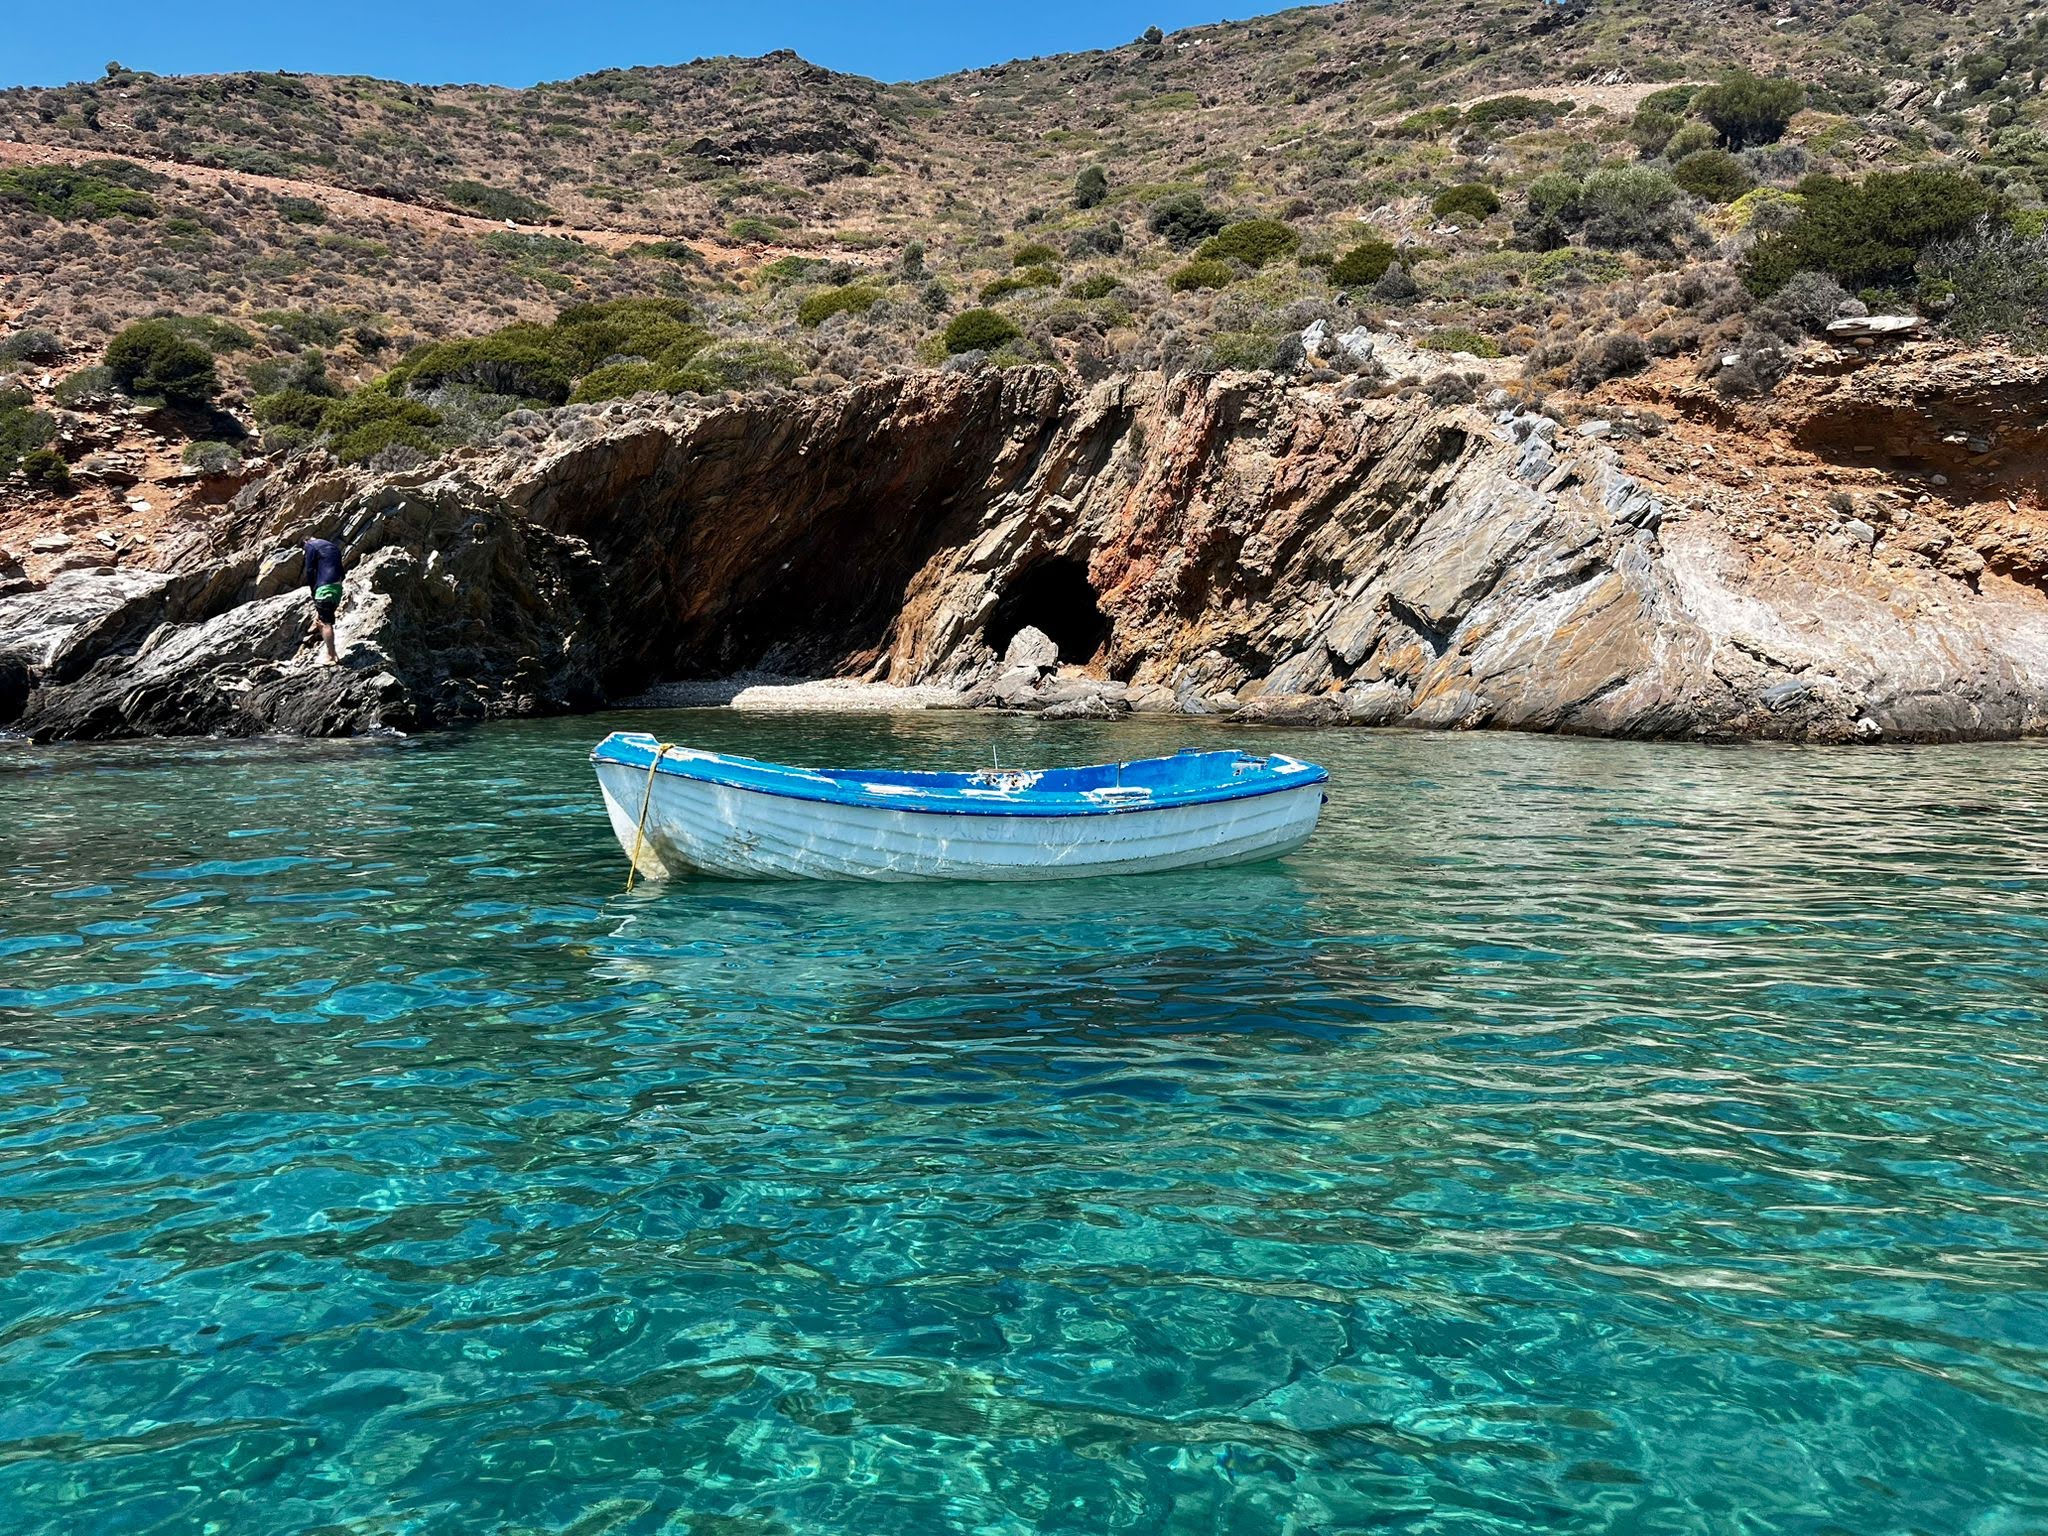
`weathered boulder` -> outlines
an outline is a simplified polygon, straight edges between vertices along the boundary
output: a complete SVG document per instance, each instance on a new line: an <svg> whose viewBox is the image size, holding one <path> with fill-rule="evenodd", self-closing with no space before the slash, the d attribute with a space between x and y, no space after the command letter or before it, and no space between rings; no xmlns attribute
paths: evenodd
<svg viewBox="0 0 2048 1536"><path fill-rule="evenodd" d="M1042 631L1027 624L1011 638L1003 654L1002 665L1005 672L1031 668L1041 674L1052 671L1059 663L1060 657L1057 645Z"/></svg>
<svg viewBox="0 0 2048 1536"><path fill-rule="evenodd" d="M1829 320L1824 328L1830 339L1854 341L1864 339L1894 339L1917 334L1925 328L1925 321L1917 315L1881 315L1850 316Z"/></svg>
<svg viewBox="0 0 2048 1536"><path fill-rule="evenodd" d="M1121 697L1098 692L1082 694L1048 704L1040 712L1040 718L1047 720L1083 719L1105 720L1118 718L1129 712L1127 704Z"/></svg>
<svg viewBox="0 0 2048 1536"><path fill-rule="evenodd" d="M0 650L23 656L39 675L62 682L80 673L99 652L134 646L167 618L173 581L161 573L116 569L64 572L43 587L0 598Z"/></svg>
<svg viewBox="0 0 2048 1536"><path fill-rule="evenodd" d="M1303 727L1341 724L1346 718L1344 706L1336 696L1328 694L1284 694L1264 693L1243 704L1232 717L1234 721L1250 724Z"/></svg>
<svg viewBox="0 0 2048 1536"><path fill-rule="evenodd" d="M1405 684L1387 678L1357 684L1345 690L1339 700L1348 723L1363 726L1383 726L1395 724L1406 718L1413 706L1412 690Z"/></svg>
<svg viewBox="0 0 2048 1536"><path fill-rule="evenodd" d="M202 544L164 573L117 571L60 576L46 592L0 601L0 649L28 656L38 683L19 712L20 727L37 740L167 734L343 734L594 706L602 698L607 614L603 575L581 543L542 531L459 488L434 486L401 496L379 486L335 506L286 496L263 513L246 506L225 556ZM281 576L307 531L341 522L350 527L353 562L336 631L344 665L315 666L309 593Z"/></svg>

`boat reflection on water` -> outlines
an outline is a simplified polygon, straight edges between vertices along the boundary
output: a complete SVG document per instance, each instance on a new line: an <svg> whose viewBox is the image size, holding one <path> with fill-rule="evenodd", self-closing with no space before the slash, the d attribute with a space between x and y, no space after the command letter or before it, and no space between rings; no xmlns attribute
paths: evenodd
<svg viewBox="0 0 2048 1536"><path fill-rule="evenodd" d="M608 980L656 989L705 1021L733 1028L832 1026L965 1037L1117 1032L1135 1034L1279 1031L1332 1039L1414 1012L1376 990L1363 950L1319 918L1312 888L1284 863L1174 875L1027 885L750 885L695 881L655 898L637 898L609 937L591 946Z"/></svg>

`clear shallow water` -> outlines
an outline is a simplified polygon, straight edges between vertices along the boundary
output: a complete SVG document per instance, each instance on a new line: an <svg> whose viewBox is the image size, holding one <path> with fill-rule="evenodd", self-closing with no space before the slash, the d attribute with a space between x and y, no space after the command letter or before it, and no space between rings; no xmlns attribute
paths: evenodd
<svg viewBox="0 0 2048 1536"><path fill-rule="evenodd" d="M1277 737L1336 773L1323 831L1292 860L1251 870L1029 888L687 885L628 897L583 755L609 721L520 724L412 744L0 749L0 1526L11 1532L429 1533L1338 1532L2034 1532L2048 1528L2048 761L2039 747L1822 752L1357 733ZM1256 734L938 718L783 720L707 715L633 718L672 737L803 760L978 763L1113 757Z"/></svg>

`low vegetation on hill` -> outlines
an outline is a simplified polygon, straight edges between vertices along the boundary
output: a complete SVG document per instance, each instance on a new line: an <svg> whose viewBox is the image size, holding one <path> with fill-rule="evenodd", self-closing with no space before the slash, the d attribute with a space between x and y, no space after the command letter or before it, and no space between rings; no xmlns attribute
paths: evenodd
<svg viewBox="0 0 2048 1536"><path fill-rule="evenodd" d="M2048 291L2043 195L2048 189L2048 21L1996 0L1932 7L1800 0L1782 16L1713 0L1676 7L1617 0L1566 13L1485 0L1308 9L898 87L832 74L784 54L604 73L522 91L281 75L163 78L111 66L101 81L1 94L0 178L0 295L13 337L38 337L39 357L0 335L0 390L53 366L82 376L70 391L225 404L274 448L321 440L348 459L426 452L493 431L517 412L638 393L834 387L883 367L1050 363L1085 379L1132 367L1312 366L1295 339L1312 322L1404 330L1424 345L1512 359L1532 390L1593 388L1659 357L1700 357L1731 395L1768 392L1795 341L1847 313L1908 310L1962 335L2041 345ZM49 402L0 407L0 470L47 450Z"/></svg>

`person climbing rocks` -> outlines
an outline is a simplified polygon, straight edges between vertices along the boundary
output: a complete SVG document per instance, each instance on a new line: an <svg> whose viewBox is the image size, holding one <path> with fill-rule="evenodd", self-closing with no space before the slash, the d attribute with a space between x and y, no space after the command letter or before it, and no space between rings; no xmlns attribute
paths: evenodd
<svg viewBox="0 0 2048 1536"><path fill-rule="evenodd" d="M303 547L305 578L314 600L316 630L325 646L327 660L331 665L338 662L334 627L339 603L342 597L343 555L339 545L325 538L309 537Z"/></svg>

